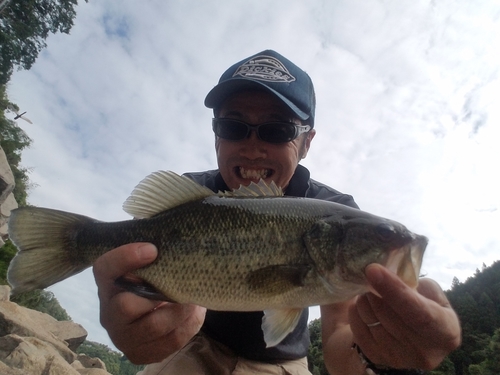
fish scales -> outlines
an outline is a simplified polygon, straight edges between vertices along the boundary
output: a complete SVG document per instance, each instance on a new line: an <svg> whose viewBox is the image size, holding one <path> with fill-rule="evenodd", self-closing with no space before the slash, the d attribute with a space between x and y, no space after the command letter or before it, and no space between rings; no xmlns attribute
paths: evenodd
<svg viewBox="0 0 500 375"><path fill-rule="evenodd" d="M304 307L345 301L370 290L363 271L370 263L379 263L392 270L409 286L416 287L427 239L411 232L399 223L339 204L315 199L283 197L281 190L272 183L269 187L262 181L234 191L215 193L191 180L171 172L159 171L147 177L137 186L124 204L124 210L140 220L105 223L81 215L44 208L24 207L12 211L9 222L9 236L19 250L9 265L8 280L16 293L47 287L88 268L105 252L128 243L151 242L158 248L158 256L153 263L119 279L121 286L142 296L183 303L194 303L214 310L237 311L264 311L262 327L267 347L275 346L296 326Z"/></svg>
<svg viewBox="0 0 500 375"><path fill-rule="evenodd" d="M299 198L262 198L250 199L213 196L176 207L152 218L114 223L88 223L78 228L74 246L79 254L88 254L87 262L92 262L105 252L124 244L134 242L152 242L160 251L154 264L135 273L156 287L171 300L184 303L197 303L212 309L226 309L247 311L293 303L295 307L309 306L297 293L289 293L279 298L279 292L253 290L247 280L252 272L272 266L287 265L304 265L313 269L313 263L306 249L302 236L315 221L327 213L322 204L312 204Z"/></svg>

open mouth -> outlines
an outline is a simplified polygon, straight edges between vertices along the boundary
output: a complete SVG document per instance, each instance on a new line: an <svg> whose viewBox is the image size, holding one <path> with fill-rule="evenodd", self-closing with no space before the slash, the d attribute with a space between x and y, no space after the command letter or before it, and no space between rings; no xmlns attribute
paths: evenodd
<svg viewBox="0 0 500 375"><path fill-rule="evenodd" d="M243 179L256 180L265 179L272 176L274 172L272 169L263 168L257 169L249 169L239 166L240 167L235 167L235 174L239 177Z"/></svg>
<svg viewBox="0 0 500 375"><path fill-rule="evenodd" d="M427 239L423 236L416 236L416 239L402 248L392 252L389 257L386 267L392 270L409 286L413 288L416 288L420 274L424 252L427 244Z"/></svg>

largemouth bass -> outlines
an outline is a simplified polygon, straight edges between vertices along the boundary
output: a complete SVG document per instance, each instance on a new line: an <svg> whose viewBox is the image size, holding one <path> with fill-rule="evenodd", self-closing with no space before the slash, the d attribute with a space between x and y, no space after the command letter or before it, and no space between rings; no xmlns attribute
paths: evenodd
<svg viewBox="0 0 500 375"><path fill-rule="evenodd" d="M348 300L369 290L363 271L368 264L379 263L393 270L409 285L416 287L427 239L411 232L399 223L339 204L315 199L285 197L275 185L268 186L262 181L232 192L220 192L216 194L186 177L169 172L156 172L146 178L137 186L124 204L124 210L139 220L105 223L80 215L45 208L25 207L12 211L9 223L9 236L19 250L9 267L8 280L16 293L49 286L86 269L102 254L121 245L136 242L151 242L158 248L158 256L154 263L135 272L133 277L144 281L139 283L129 281L126 286L138 294L155 298L159 295L167 301L200 305L213 310L238 311L264 311L263 325L264 337L268 347L278 344L296 325L303 308Z"/></svg>

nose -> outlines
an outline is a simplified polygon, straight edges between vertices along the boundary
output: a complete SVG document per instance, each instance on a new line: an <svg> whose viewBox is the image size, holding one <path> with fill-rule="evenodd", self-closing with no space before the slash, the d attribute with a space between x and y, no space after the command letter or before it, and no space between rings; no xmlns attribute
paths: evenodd
<svg viewBox="0 0 500 375"><path fill-rule="evenodd" d="M255 130L251 130L249 136L245 139L241 141L240 150L240 154L245 157L249 159L253 159L266 158L267 156L267 143L259 139Z"/></svg>

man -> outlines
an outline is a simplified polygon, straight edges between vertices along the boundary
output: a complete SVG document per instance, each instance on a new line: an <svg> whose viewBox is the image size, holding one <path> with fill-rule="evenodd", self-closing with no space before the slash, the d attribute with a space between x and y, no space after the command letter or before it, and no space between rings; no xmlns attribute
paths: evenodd
<svg viewBox="0 0 500 375"><path fill-rule="evenodd" d="M247 373L292 374L309 374L305 358L309 342L307 330L307 310L303 313L297 328L275 347L265 349L260 325L262 312L243 313L207 311L199 306L174 304L148 300L123 291L114 285L114 279L154 261L157 251L151 244L130 244L107 253L94 264L94 271L101 303L101 322L117 347L134 363L151 363L143 374L243 374ZM308 170L298 164L306 156L316 132L314 128L315 95L312 83L308 75L289 60L274 51L267 50L236 63L223 74L217 86L212 89L204 103L214 110L213 126L218 164L218 170L187 174L191 178L215 191L231 189L263 179L267 182L273 181L289 195L329 200L356 207L353 198L309 178ZM370 265L365 271L367 279L379 296L369 293L344 303L321 307L324 359L331 374L418 374L415 370L395 371L387 368L410 369L433 369L460 343L460 327L457 317L439 286L431 280L422 279L417 290L409 288L393 274L379 265Z"/></svg>

